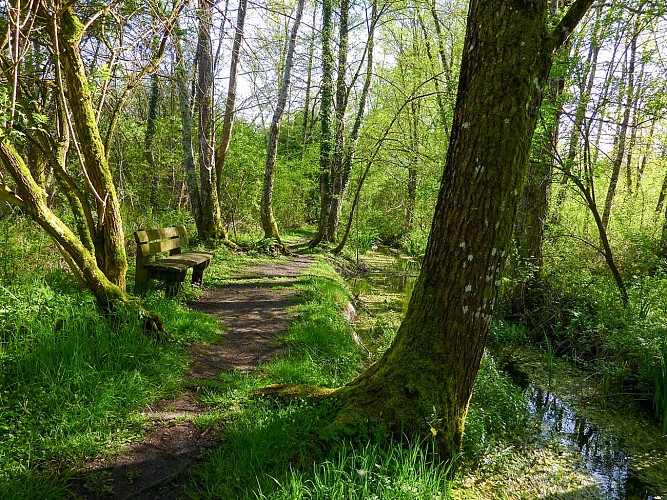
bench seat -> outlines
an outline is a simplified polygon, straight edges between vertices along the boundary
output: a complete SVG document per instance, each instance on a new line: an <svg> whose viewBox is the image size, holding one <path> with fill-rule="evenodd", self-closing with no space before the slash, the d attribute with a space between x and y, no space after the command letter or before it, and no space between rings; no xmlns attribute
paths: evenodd
<svg viewBox="0 0 667 500"><path fill-rule="evenodd" d="M146 290L151 279L163 280L166 284L166 296L172 296L177 295L186 276L188 269L192 268L192 283L203 285L203 275L205 270L209 265L213 255L206 252L182 252L182 247L188 243L187 233L184 226L146 230L139 230L135 232L135 239L137 243L137 261L135 279L135 292L140 293ZM160 254L169 252L168 256L159 258Z"/></svg>

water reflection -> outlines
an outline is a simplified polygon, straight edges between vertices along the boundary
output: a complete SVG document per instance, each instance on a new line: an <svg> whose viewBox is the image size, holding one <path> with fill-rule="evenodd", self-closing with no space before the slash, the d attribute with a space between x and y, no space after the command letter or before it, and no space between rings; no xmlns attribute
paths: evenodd
<svg viewBox="0 0 667 500"><path fill-rule="evenodd" d="M363 277L350 280L355 293L369 293L373 290L378 288L390 293L407 293L411 291L420 269L420 262L414 259L405 257L397 257L391 266L385 266L378 268L371 267L367 272L365 272Z"/></svg>
<svg viewBox="0 0 667 500"><path fill-rule="evenodd" d="M572 408L559 398L549 392L531 385L526 389L530 399L530 410L541 422L539 441L545 446L550 443L557 443L578 453L586 470L598 481L601 494L610 499L632 499L651 500L655 498L639 478L631 474L628 467L628 456L621 448L616 440L574 412Z"/></svg>
<svg viewBox="0 0 667 500"><path fill-rule="evenodd" d="M575 413L573 409L561 399L532 385L527 374L510 361L503 367L515 384L525 390L530 400L530 410L541 422L539 440L544 447L548 446L552 443L571 449L582 457L583 466L599 483L597 498L643 500L657 500L662 497L653 496L644 482L632 473L628 465L628 458L617 441ZM387 259L374 266L372 256L367 263L371 268L363 277L349 280L355 296L370 295L378 291L385 294L402 294L402 304L405 311L420 269L420 262L414 259L397 257L390 266ZM378 258L385 259L385 255Z"/></svg>

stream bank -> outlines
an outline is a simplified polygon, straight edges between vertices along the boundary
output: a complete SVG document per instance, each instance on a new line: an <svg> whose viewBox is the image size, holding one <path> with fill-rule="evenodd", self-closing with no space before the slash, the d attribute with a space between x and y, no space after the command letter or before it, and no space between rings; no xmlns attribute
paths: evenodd
<svg viewBox="0 0 667 500"><path fill-rule="evenodd" d="M497 442L478 463L465 463L453 494L455 498L573 498L658 500L667 494L667 439L661 435L654 421L626 396L610 397L592 375L526 346L493 345L487 354L511 379L525 398L531 418L521 442ZM359 313L353 324L359 336L369 349L372 361L389 345L402 318L419 269L419 261L388 251L379 251L360 256L360 264L366 271L363 275L347 279L356 299Z"/></svg>

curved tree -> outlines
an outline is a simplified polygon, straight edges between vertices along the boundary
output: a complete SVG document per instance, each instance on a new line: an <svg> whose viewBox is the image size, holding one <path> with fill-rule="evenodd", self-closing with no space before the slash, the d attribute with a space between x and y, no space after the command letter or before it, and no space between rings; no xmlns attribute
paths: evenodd
<svg viewBox="0 0 667 500"><path fill-rule="evenodd" d="M3 45L2 50L40 44L48 56L44 73L53 79L45 87L50 93L43 106L38 105L27 82L32 76L17 53L0 59L3 85L11 86L9 75L14 75L13 106L22 108L22 117L9 123L0 132L0 199L19 207L49 234L77 278L91 290L102 310L113 311L124 305L134 305L147 318L156 319L125 293L127 262L120 205L95 112L89 79L80 50L86 27L94 21L96 14L84 24L70 2L61 3L35 2L17 11L14 18L1 21L12 23L2 31L10 34L10 43ZM68 202L74 223L71 228L51 207L45 191L23 156L26 142L46 158ZM163 329L159 320L151 326Z"/></svg>

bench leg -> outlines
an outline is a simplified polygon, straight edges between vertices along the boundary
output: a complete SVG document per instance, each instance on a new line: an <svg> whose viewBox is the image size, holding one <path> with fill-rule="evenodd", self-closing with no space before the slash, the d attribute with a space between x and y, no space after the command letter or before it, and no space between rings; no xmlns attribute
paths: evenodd
<svg viewBox="0 0 667 500"><path fill-rule="evenodd" d="M165 281L165 297L169 298L173 298L179 295L181 288L181 281Z"/></svg>
<svg viewBox="0 0 667 500"><path fill-rule="evenodd" d="M205 270L208 266L210 262L205 262L198 265L193 268L192 277L192 284L203 285L203 275Z"/></svg>
<svg viewBox="0 0 667 500"><path fill-rule="evenodd" d="M134 291L136 295L142 294L147 291L150 280L149 273L144 269L139 269L136 271L135 278Z"/></svg>
<svg viewBox="0 0 667 500"><path fill-rule="evenodd" d="M177 296L181 294L182 290L182 284L185 279L185 271L175 274L169 279L165 279L165 296L168 298L172 298Z"/></svg>

